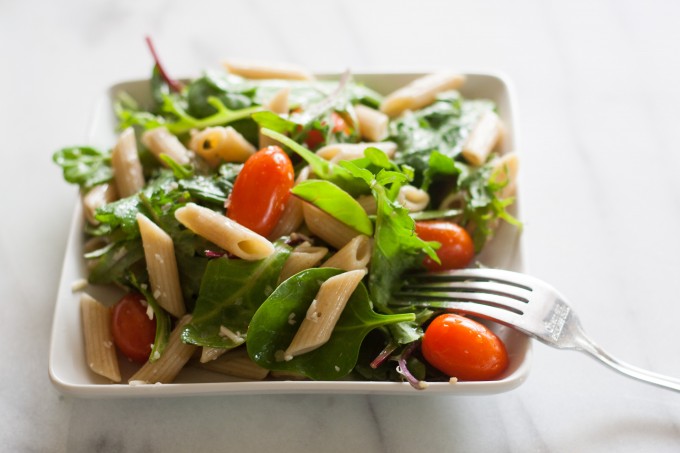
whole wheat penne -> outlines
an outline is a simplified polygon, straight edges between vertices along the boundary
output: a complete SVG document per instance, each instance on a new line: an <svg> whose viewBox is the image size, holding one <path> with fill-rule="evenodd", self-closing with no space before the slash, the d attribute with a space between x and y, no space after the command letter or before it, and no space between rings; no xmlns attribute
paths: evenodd
<svg viewBox="0 0 680 453"><path fill-rule="evenodd" d="M169 335L168 342L160 357L155 362L147 362L127 381L131 384L142 383L152 384L157 383L169 383L173 381L195 352L197 346L183 343L181 339L181 334L185 325L191 321L191 315L185 315L179 321L176 326Z"/></svg>
<svg viewBox="0 0 680 453"><path fill-rule="evenodd" d="M317 294L291 343L284 353L284 360L289 360L296 356L309 352L325 344L330 338L334 328L348 300L366 273L362 270L354 270L334 276L322 283Z"/></svg>
<svg viewBox="0 0 680 453"><path fill-rule="evenodd" d="M483 164L500 139L502 131L502 125L500 119L496 113L492 111L487 111L482 115L473 128L467 138L463 146L461 153L464 158L472 165L479 166Z"/></svg>
<svg viewBox="0 0 680 453"><path fill-rule="evenodd" d="M282 269L280 274L279 281L283 281L303 270L314 267L321 262L328 252L327 247L319 247L311 246L307 244L304 244L297 247L291 252Z"/></svg>
<svg viewBox="0 0 680 453"><path fill-rule="evenodd" d="M219 373L243 379L261 380L267 377L270 371L252 361L248 355L247 350L243 347L239 347L228 351L216 359L201 364L201 367Z"/></svg>
<svg viewBox="0 0 680 453"><path fill-rule="evenodd" d="M255 148L237 131L232 127L213 127L207 128L193 134L189 144L189 148L205 159L213 168L223 162L244 162L255 152Z"/></svg>
<svg viewBox="0 0 680 453"><path fill-rule="evenodd" d="M145 216L138 213L136 218L140 231L152 293L158 304L172 315L178 318L184 315L186 311L179 279L179 275L172 238L162 229Z"/></svg>
<svg viewBox="0 0 680 453"><path fill-rule="evenodd" d="M114 382L121 382L121 377L116 352L111 331L111 310L87 294L82 294L80 300L86 359L89 367L93 372L109 379Z"/></svg>
<svg viewBox="0 0 680 453"><path fill-rule="evenodd" d="M448 72L440 72L427 75L413 81L409 84L395 91L386 97L381 104L380 109L381 111L391 117L398 116L406 110L416 110L426 106L434 102L438 94L445 91L458 89L465 82L465 76L456 73Z"/></svg>
<svg viewBox="0 0 680 453"><path fill-rule="evenodd" d="M206 363L214 360L218 358L224 354L228 351L228 349L222 348L217 348L205 346L201 350L200 363Z"/></svg>
<svg viewBox="0 0 680 453"><path fill-rule="evenodd" d="M136 140L133 127L129 127L120 134L117 142L112 151L111 162L114 174L114 179L117 191L121 198L125 198L138 192L144 187L145 183L142 166L139 159Z"/></svg>
<svg viewBox="0 0 680 453"><path fill-rule="evenodd" d="M500 196L502 198L506 198L514 196L516 194L517 186L517 177L519 169L519 159L517 153L512 152L504 155L492 162L493 168L491 175L492 180L497 183L504 183L505 185L501 191Z"/></svg>
<svg viewBox="0 0 680 453"><path fill-rule="evenodd" d="M426 191L410 185L401 186L397 199L400 204L410 212L419 212L424 210L428 206L430 199L429 195Z"/></svg>
<svg viewBox="0 0 680 453"><path fill-rule="evenodd" d="M366 270L371 257L372 249L372 243L370 238L365 235L358 235L350 241L342 248L319 267L330 267L342 269L346 271L359 270Z"/></svg>
<svg viewBox="0 0 680 453"><path fill-rule="evenodd" d="M314 78L311 73L295 65L290 64L272 63L266 63L238 60L231 59L223 62L223 65L228 72L249 79L277 79L300 80L313 80Z"/></svg>
<svg viewBox="0 0 680 453"><path fill-rule="evenodd" d="M346 244L353 238L359 234L356 230L341 222L325 212L306 202L302 202L305 223L309 230L315 235L322 239L329 244L338 249L342 248Z"/></svg>
<svg viewBox="0 0 680 453"><path fill-rule="evenodd" d="M266 105L266 108L271 111L280 115L287 114L289 113L289 103L290 87L284 87L277 91L268 102Z"/></svg>
<svg viewBox="0 0 680 453"><path fill-rule="evenodd" d="M274 240L283 236L286 236L298 230L304 221L302 202L298 197L290 196L286 202L285 208L282 215L269 236L269 240ZM301 169L295 182L297 184L308 179L309 175L311 171L309 166L306 166Z"/></svg>
<svg viewBox="0 0 680 453"><path fill-rule="evenodd" d="M85 217L88 222L94 225L98 225L99 223L95 217L95 213L98 208L119 198L114 184L104 183L94 187L84 194L82 198L83 212Z"/></svg>
<svg viewBox="0 0 680 453"><path fill-rule="evenodd" d="M340 143L328 145L325 146L316 151L316 154L327 160L335 163L342 160L352 160L364 157L364 151L370 147L374 147L383 151L388 157L392 158L396 151L397 145L392 142L365 142L356 144L344 143Z"/></svg>
<svg viewBox="0 0 680 453"><path fill-rule="evenodd" d="M191 203L174 211L176 219L186 227L198 235L212 242L227 251L245 260L257 260L265 258L274 253L274 245L265 238L223 215L204 207Z"/></svg>
<svg viewBox="0 0 680 453"><path fill-rule="evenodd" d="M146 131L142 136L142 142L160 161L160 155L165 154L178 163L183 165L189 163L189 155L187 150L177 137L172 134L164 127L159 127ZM165 163L161 160L164 165Z"/></svg>
<svg viewBox="0 0 680 453"><path fill-rule="evenodd" d="M368 215L375 215L377 211L377 202L375 196L371 195L359 195L356 199L357 201Z"/></svg>
<svg viewBox="0 0 680 453"><path fill-rule="evenodd" d="M388 137L388 131L389 117L384 113L361 104L355 105L355 110L358 122L359 130L361 137L369 141L379 142Z"/></svg>

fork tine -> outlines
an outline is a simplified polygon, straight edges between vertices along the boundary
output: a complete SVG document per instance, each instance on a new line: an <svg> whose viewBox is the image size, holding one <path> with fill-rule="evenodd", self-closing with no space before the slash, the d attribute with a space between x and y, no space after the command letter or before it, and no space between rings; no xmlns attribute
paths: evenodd
<svg viewBox="0 0 680 453"><path fill-rule="evenodd" d="M527 307L527 303L506 296L490 293L443 290L439 289L430 291L412 291L408 287L394 294L395 299L403 299L406 303L410 300L416 303L423 301L443 301L441 300L464 302L462 301L474 302L506 309L517 314L523 314Z"/></svg>
<svg viewBox="0 0 680 453"><path fill-rule="evenodd" d="M410 306L414 306L445 309L478 316L505 324L510 324L518 327L521 323L522 315L506 309L471 301L434 301L430 300L412 301L397 300L392 302L392 305Z"/></svg>
<svg viewBox="0 0 680 453"><path fill-rule="evenodd" d="M421 281L448 281L469 280L492 281L530 290L542 282L530 276L516 272L499 269L483 268L466 268L457 270L432 273L425 273L411 274L408 276Z"/></svg>
<svg viewBox="0 0 680 453"><path fill-rule="evenodd" d="M494 281L475 281L467 280L436 281L432 282L427 282L415 280L407 282L403 289L410 292L420 291L447 292L456 291L479 292L495 294L512 298L525 303L529 302L531 291L524 288Z"/></svg>

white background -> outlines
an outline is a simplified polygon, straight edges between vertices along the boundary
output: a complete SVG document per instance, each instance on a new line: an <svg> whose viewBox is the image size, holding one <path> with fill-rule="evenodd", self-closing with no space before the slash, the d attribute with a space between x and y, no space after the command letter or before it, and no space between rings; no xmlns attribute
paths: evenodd
<svg viewBox="0 0 680 453"><path fill-rule="evenodd" d="M535 345L533 370L527 382L513 392L487 397L257 396L129 400L84 400L60 395L49 383L47 365L52 310L76 189L63 183L50 155L60 147L84 142L95 100L115 81L147 77L152 64L142 38L149 33L173 74L195 75L227 56L295 62L315 70L391 70L428 71L443 68L502 71L515 83L522 157L521 188L528 267L532 273L552 283L568 296L587 329L602 346L629 362L680 378L680 234L680 3L671 1L392 1L272 2L87 0L38 1L0 0L0 201L0 433L0 450L77 452L160 451L519 451L680 451L680 395L623 378L581 354Z"/></svg>

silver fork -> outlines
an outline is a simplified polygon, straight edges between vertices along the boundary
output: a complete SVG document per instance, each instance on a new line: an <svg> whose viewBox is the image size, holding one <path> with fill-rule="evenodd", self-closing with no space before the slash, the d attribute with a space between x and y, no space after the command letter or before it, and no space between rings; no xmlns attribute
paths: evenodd
<svg viewBox="0 0 680 453"><path fill-rule="evenodd" d="M584 332L576 315L563 297L556 289L539 279L520 273L497 269L479 268L436 273L413 274L407 277L400 291L396 293L389 305L396 306L413 306L443 309L480 316L506 325L546 344L561 349L574 349L588 354L622 374L657 386L680 391L680 380L645 370L625 363L607 353L590 339Z"/></svg>

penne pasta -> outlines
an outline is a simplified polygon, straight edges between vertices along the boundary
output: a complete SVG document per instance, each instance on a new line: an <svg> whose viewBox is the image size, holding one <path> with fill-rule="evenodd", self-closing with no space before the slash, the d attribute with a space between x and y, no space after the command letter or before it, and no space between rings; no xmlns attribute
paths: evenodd
<svg viewBox="0 0 680 453"><path fill-rule="evenodd" d="M286 205L281 217L272 231L269 237L270 241L283 236L287 236L298 230L304 221L304 217L302 205L302 201L298 198L294 196L290 196L286 202ZM300 172L295 182L297 184L308 179L309 175L311 171L309 166L305 166Z"/></svg>
<svg viewBox="0 0 680 453"><path fill-rule="evenodd" d="M216 348L204 346L201 351L200 363L206 363L214 360L218 358L224 354L228 351L228 349L222 348Z"/></svg>
<svg viewBox="0 0 680 453"><path fill-rule="evenodd" d="M286 261L281 271L279 282L283 281L303 270L315 267L327 254L329 250L325 247L319 247L311 246L307 244L303 244L294 249Z"/></svg>
<svg viewBox="0 0 680 453"><path fill-rule="evenodd" d="M499 141L502 131L502 125L500 119L494 111L489 111L484 113L475 125L468 136L463 146L461 153L467 162L475 166L480 166L486 161L489 155Z"/></svg>
<svg viewBox="0 0 680 453"><path fill-rule="evenodd" d="M375 215L377 211L377 203L376 198L372 195L361 195L356 198L357 201L368 215Z"/></svg>
<svg viewBox="0 0 680 453"><path fill-rule="evenodd" d="M499 183L506 184L500 192L500 198L507 198L515 196L517 188L517 177L519 169L519 160L516 153L512 152L504 155L492 162L493 168L491 175L491 178L494 182Z"/></svg>
<svg viewBox="0 0 680 453"><path fill-rule="evenodd" d="M87 221L93 225L98 225L99 221L96 220L95 215L97 209L105 205L118 199L118 195L114 184L105 183L96 186L89 190L82 198L83 213Z"/></svg>
<svg viewBox="0 0 680 453"><path fill-rule="evenodd" d="M266 107L269 110L280 115L289 114L289 103L290 87L285 87L277 91L267 104Z"/></svg>
<svg viewBox="0 0 680 453"><path fill-rule="evenodd" d="M309 352L320 347L328 341L336 324L342 313L348 300L366 273L364 270L353 270L330 278L322 283L317 294L290 345L284 353L284 359L289 360L296 356Z"/></svg>
<svg viewBox="0 0 680 453"><path fill-rule="evenodd" d="M132 385L143 383L147 384L162 383L169 383L173 381L184 366L194 354L197 346L183 343L181 339L181 335L184 328L191 320L191 315L185 315L180 320L169 336L168 343L160 357L155 362L147 362L127 381Z"/></svg>
<svg viewBox="0 0 680 453"><path fill-rule="evenodd" d="M358 235L349 242L329 259L323 263L320 267L330 267L342 269L346 271L361 270L367 271L367 266L370 260L372 252L372 241L368 236L362 235Z"/></svg>
<svg viewBox="0 0 680 453"><path fill-rule="evenodd" d="M208 164L214 167L218 166L222 162L244 162L257 150L241 134L231 127L210 127L193 134L189 143L189 148L195 152L208 162Z"/></svg>
<svg viewBox="0 0 680 453"><path fill-rule="evenodd" d="M262 380L269 374L269 370L260 366L251 360L248 355L247 350L243 347L239 347L228 351L214 360L203 363L201 363L201 367L219 373L243 379Z"/></svg>
<svg viewBox="0 0 680 453"><path fill-rule="evenodd" d="M419 212L424 210L429 205L430 198L427 192L410 185L406 185L401 187L397 197L397 201L410 212Z"/></svg>
<svg viewBox="0 0 680 453"><path fill-rule="evenodd" d="M145 181L141 164L139 158L134 130L132 127L128 127L120 135L117 142L112 151L111 160L111 164L114 174L114 179L117 191L121 198L125 198L139 192L145 185Z"/></svg>
<svg viewBox="0 0 680 453"><path fill-rule="evenodd" d="M316 151L316 154L327 160L335 163L342 160L352 160L364 157L364 151L370 147L374 147L383 151L388 157L392 158L396 152L397 146L394 142L375 142L369 143L365 143L352 144L348 143L340 143L328 145L325 146Z"/></svg>
<svg viewBox="0 0 680 453"><path fill-rule="evenodd" d="M257 260L265 258L274 253L274 247L270 241L227 217L205 207L189 203L175 211L175 216L180 223L198 235L212 242L237 257L247 260Z"/></svg>
<svg viewBox="0 0 680 453"><path fill-rule="evenodd" d="M388 132L389 117L384 113L361 104L357 104L355 108L358 124L360 134L363 139L374 142L379 142L387 138Z"/></svg>
<svg viewBox="0 0 680 453"><path fill-rule="evenodd" d="M413 81L409 84L393 92L384 99L380 107L381 111L391 117L395 117L407 110L415 110L426 106L434 102L438 94L445 91L458 89L465 82L465 76L456 73L448 72L441 72L424 76Z"/></svg>
<svg viewBox="0 0 680 453"><path fill-rule="evenodd" d="M111 310L87 294L82 294L80 301L86 358L89 368L95 373L109 379L114 382L121 382L121 377L116 352L111 331Z"/></svg>
<svg viewBox="0 0 680 453"><path fill-rule="evenodd" d="M357 236L359 232L336 219L330 215L308 203L304 202L302 204L305 222L309 230L315 235L334 247L340 249L352 239Z"/></svg>
<svg viewBox="0 0 680 453"><path fill-rule="evenodd" d="M172 238L158 226L145 216L138 213L136 218L140 231L152 294L160 306L177 318L183 317L186 311L179 279L179 275Z"/></svg>
<svg viewBox="0 0 680 453"><path fill-rule="evenodd" d="M313 80L314 78L311 73L295 65L276 63L275 64L269 63L252 62L239 60L228 60L223 62L223 65L228 72L249 79L275 79L298 80Z"/></svg>
<svg viewBox="0 0 680 453"><path fill-rule="evenodd" d="M165 127L159 127L146 131L142 136L141 142L158 158L161 163L166 164L160 158L160 154L165 154L181 165L187 164L190 162L188 151L175 135L171 134Z"/></svg>

